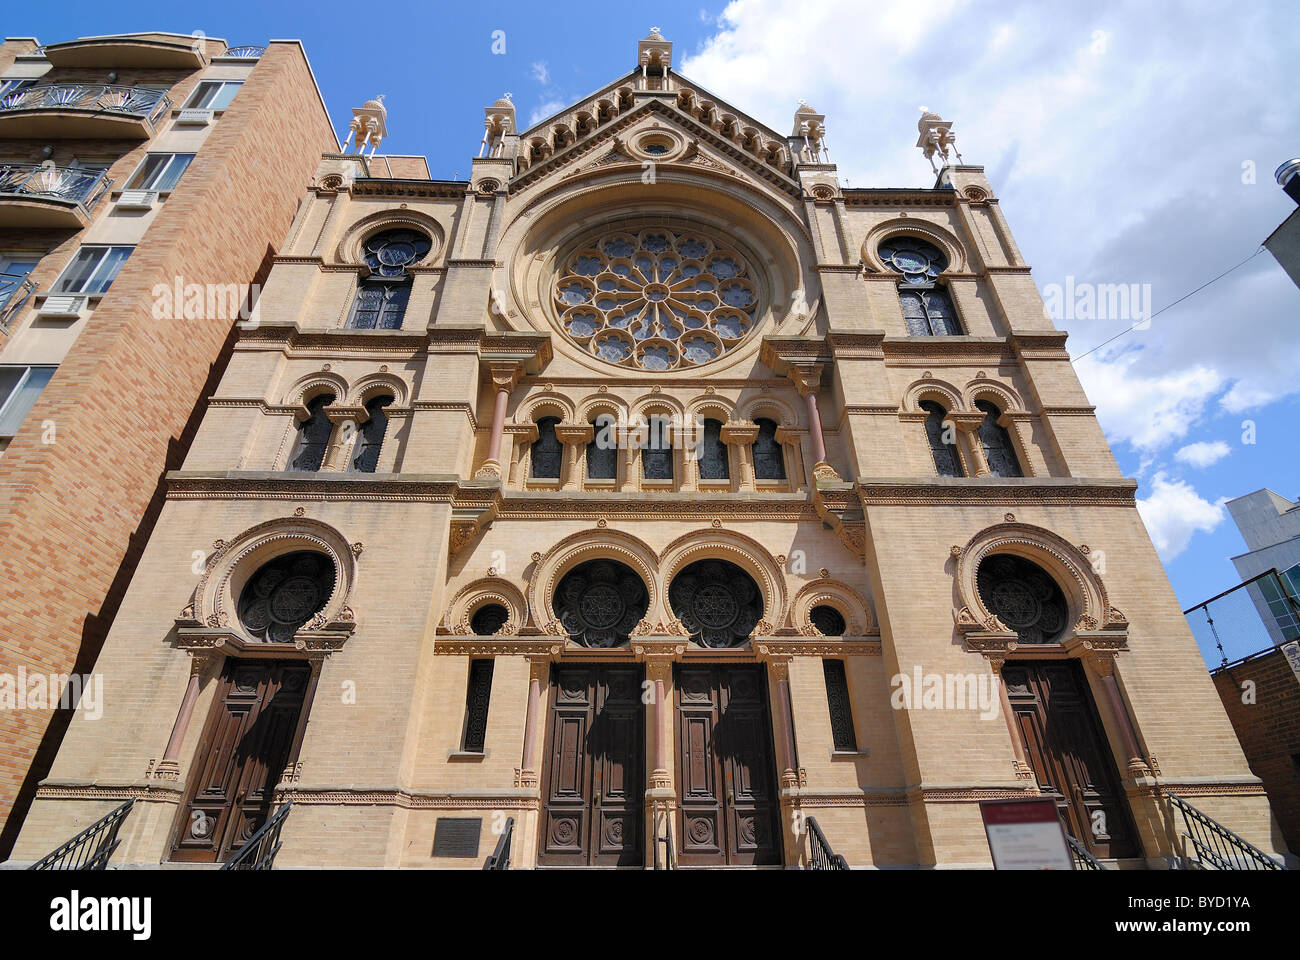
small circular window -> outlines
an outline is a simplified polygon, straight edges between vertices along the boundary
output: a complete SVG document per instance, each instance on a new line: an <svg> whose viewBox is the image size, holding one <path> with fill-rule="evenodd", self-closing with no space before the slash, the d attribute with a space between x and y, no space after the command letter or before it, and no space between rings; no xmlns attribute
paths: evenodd
<svg viewBox="0 0 1300 960"><path fill-rule="evenodd" d="M878 249L879 257L886 267L902 275L907 283L925 284L932 283L947 266L947 257L935 245L911 236L897 236L882 242Z"/></svg>
<svg viewBox="0 0 1300 960"><path fill-rule="evenodd" d="M571 341L608 363L658 372L702 365L720 357L742 342L756 327L760 294L746 259L723 240L688 229L669 229L658 227L635 232L609 231L565 259L552 292L562 328Z"/></svg>
<svg viewBox="0 0 1300 960"><path fill-rule="evenodd" d="M370 267L372 274L383 277L404 277L407 267L420 261L431 249L432 243L428 236L420 232L406 229L394 229L375 234L363 243L363 262Z"/></svg>
<svg viewBox="0 0 1300 960"><path fill-rule="evenodd" d="M813 626L824 636L843 636L846 629L846 623L842 614L835 608L828 605L819 605L810 610L810 620Z"/></svg>
<svg viewBox="0 0 1300 960"><path fill-rule="evenodd" d="M478 636L491 636L497 634L509 619L509 611L501 604L485 604L475 611L470 620L471 631Z"/></svg>

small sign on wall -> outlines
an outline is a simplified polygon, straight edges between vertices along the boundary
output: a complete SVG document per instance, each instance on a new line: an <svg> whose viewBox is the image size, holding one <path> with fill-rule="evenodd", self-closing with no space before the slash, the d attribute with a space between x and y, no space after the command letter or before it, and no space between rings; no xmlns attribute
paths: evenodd
<svg viewBox="0 0 1300 960"><path fill-rule="evenodd" d="M432 853L432 857L469 858L477 857L482 823L481 818L437 818Z"/></svg>
<svg viewBox="0 0 1300 960"><path fill-rule="evenodd" d="M1294 640L1282 645L1280 649L1290 666L1298 681L1300 681L1300 640Z"/></svg>
<svg viewBox="0 0 1300 960"><path fill-rule="evenodd" d="M982 801L980 808L995 869L1046 870L1072 870L1074 866L1054 799L1046 798Z"/></svg>

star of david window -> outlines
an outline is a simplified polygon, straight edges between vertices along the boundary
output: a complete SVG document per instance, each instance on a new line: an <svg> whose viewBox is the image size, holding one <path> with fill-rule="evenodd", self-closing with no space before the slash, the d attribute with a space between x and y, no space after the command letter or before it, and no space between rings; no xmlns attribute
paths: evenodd
<svg viewBox="0 0 1300 960"><path fill-rule="evenodd" d="M642 579L627 565L611 560L594 560L580 565L569 572L559 583L552 603L565 632L576 642L587 647L611 647L628 642L631 632L644 617L648 607L648 595Z"/></svg>
<svg viewBox="0 0 1300 960"><path fill-rule="evenodd" d="M257 639L268 642L286 642L324 606L335 586L335 571L332 562L322 554L311 551L297 551L272 560L259 569L242 590L237 608L238 618L245 630Z"/></svg>
<svg viewBox="0 0 1300 960"><path fill-rule="evenodd" d="M760 294L747 259L722 240L692 230L655 227L636 232L611 231L595 238L591 244L573 253L563 262L552 291L562 330L571 341L595 356L610 363L645 370L660 371L696 367L722 356L745 340L756 326Z"/></svg>
<svg viewBox="0 0 1300 960"><path fill-rule="evenodd" d="M754 631L764 611L762 594L752 578L735 564L719 560L703 560L690 564L674 577L669 589L669 603L673 613L687 629L695 642L707 647L732 647L744 643Z"/></svg>
<svg viewBox="0 0 1300 960"><path fill-rule="evenodd" d="M902 275L903 279L899 286L900 304L909 334L922 336L960 335L962 331L949 292L936 281L947 265L947 256L934 245L914 237L898 236L881 243L877 254L887 268Z"/></svg>
<svg viewBox="0 0 1300 960"><path fill-rule="evenodd" d="M984 558L977 571L977 587L985 607L1016 633L1022 643L1050 643L1058 641L1068 625L1068 606L1065 596L1054 579L1036 564L1019 556L999 554Z"/></svg>

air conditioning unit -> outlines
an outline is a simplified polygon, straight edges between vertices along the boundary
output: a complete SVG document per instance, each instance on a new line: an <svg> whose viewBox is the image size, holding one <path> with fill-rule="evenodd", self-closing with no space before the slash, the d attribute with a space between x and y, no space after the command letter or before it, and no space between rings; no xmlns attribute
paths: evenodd
<svg viewBox="0 0 1300 960"><path fill-rule="evenodd" d="M214 111L207 109L191 109L181 109L175 121L177 124L192 125L206 125L210 124L214 115Z"/></svg>
<svg viewBox="0 0 1300 960"><path fill-rule="evenodd" d="M126 190L121 193L116 205L116 209L140 210L152 208L158 197L158 192L150 190Z"/></svg>
<svg viewBox="0 0 1300 960"><path fill-rule="evenodd" d="M39 316L44 317L77 318L85 305L87 299L83 296L48 296L38 310Z"/></svg>

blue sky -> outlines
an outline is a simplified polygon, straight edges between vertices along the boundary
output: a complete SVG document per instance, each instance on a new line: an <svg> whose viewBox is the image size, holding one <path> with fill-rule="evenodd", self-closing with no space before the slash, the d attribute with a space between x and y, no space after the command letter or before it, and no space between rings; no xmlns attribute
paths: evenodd
<svg viewBox="0 0 1300 960"><path fill-rule="evenodd" d="M632 67L636 41L656 24L675 45L675 68L774 128L785 130L800 97L827 115L830 156L851 186L930 186L929 165L913 147L919 105L951 119L967 163L983 163L1039 288L1067 283L1147 283L1157 311L1244 258L1295 208L1273 181L1273 169L1300 151L1300 119L1289 95L1300 50L1294 3L1190 0L1176 6L1099 0L1087 5L1016 0L915 0L903 5L844 0L736 0L730 4L657 2L652 13L624 4L384 4L372 21L356 4L239 2L178 5L139 0L126 8L78 2L27 6L6 18L5 31L50 42L95 34L158 29L223 37L233 44L302 39L338 132L345 132L350 108L381 92L390 111L385 152L426 154L435 177L466 176L481 135L483 107L510 90L524 124L587 94ZM1184 607L1236 583L1229 557L1245 549L1221 503L1264 486L1298 498L1296 424L1300 406L1300 293L1266 252L1211 287L1075 365L1126 476L1138 477L1140 507ZM1062 320L1076 357L1128 325L1128 317ZM505 53L491 50L497 30L504 31ZM1253 423L1255 443L1242 442L1246 420Z"/></svg>

